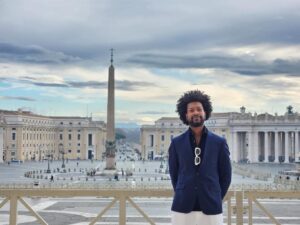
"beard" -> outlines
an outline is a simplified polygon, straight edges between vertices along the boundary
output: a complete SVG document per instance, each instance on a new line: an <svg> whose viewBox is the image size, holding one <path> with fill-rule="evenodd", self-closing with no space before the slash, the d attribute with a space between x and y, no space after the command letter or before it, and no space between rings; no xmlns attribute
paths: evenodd
<svg viewBox="0 0 300 225"><path fill-rule="evenodd" d="M192 116L190 120L188 120L189 125L192 127L200 127L204 125L204 123L205 119L201 116Z"/></svg>

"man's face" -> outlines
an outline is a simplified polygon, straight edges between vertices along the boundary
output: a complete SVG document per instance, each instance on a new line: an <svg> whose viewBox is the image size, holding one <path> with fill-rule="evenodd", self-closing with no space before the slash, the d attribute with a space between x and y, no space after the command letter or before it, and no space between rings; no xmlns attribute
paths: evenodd
<svg viewBox="0 0 300 225"><path fill-rule="evenodd" d="M206 117L206 114L201 103L199 102L190 102L189 104L188 102L187 109L186 118L188 122L191 127L199 127L203 125Z"/></svg>

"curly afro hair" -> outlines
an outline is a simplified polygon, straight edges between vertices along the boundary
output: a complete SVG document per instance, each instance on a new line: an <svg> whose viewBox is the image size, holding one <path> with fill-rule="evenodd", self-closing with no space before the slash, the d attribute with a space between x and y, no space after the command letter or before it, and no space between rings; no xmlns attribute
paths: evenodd
<svg viewBox="0 0 300 225"><path fill-rule="evenodd" d="M203 92L199 90L194 90L186 92L178 99L176 107L177 107L176 113L177 111L181 120L184 124L189 125L188 121L186 119L187 107L188 103L195 102L199 102L201 103L206 114L206 120L209 119L213 108L210 100L210 96L207 95Z"/></svg>

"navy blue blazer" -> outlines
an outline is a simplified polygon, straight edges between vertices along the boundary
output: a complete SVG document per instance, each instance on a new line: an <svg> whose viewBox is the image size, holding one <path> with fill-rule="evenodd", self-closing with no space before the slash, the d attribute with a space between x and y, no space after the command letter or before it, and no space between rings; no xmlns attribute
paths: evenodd
<svg viewBox="0 0 300 225"><path fill-rule="evenodd" d="M188 213L192 211L196 200L198 200L202 212L207 215L214 215L222 213L222 201L231 183L231 166L228 146L225 139L209 131L208 130L203 158L200 165L196 167L194 164L194 150L192 150L189 135L189 130L174 138L171 142L169 149L169 167L172 184L174 191L174 195L172 207L172 211L184 213Z"/></svg>

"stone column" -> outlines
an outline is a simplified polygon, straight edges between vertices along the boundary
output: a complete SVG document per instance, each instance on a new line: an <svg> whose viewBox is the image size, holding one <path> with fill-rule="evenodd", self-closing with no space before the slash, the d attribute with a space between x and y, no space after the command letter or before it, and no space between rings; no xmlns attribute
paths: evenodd
<svg viewBox="0 0 300 225"><path fill-rule="evenodd" d="M238 137L237 132L233 132L233 149L232 160L236 162L238 162Z"/></svg>
<svg viewBox="0 0 300 225"><path fill-rule="evenodd" d="M295 161L298 162L300 161L299 156L300 158L300 154L299 139L299 133L297 129L295 132Z"/></svg>
<svg viewBox="0 0 300 225"><path fill-rule="evenodd" d="M254 156L253 140L253 132L249 131L251 132L247 132L248 136L248 154L247 158L251 161L249 162L253 162Z"/></svg>
<svg viewBox="0 0 300 225"><path fill-rule="evenodd" d="M264 162L269 162L268 158L269 152L269 140L268 133L266 130L264 133Z"/></svg>
<svg viewBox="0 0 300 225"><path fill-rule="evenodd" d="M279 161L279 140L278 135L279 137L279 132L276 131L274 132L275 136L275 144L274 142L275 146L275 161L273 162L278 163Z"/></svg>
<svg viewBox="0 0 300 225"><path fill-rule="evenodd" d="M256 131L254 131L253 136L253 162L258 162L259 149L258 144L259 144L258 137L258 132Z"/></svg>
<svg viewBox="0 0 300 225"><path fill-rule="evenodd" d="M283 162L288 163L289 161L289 132L287 131L285 131L285 161Z"/></svg>

